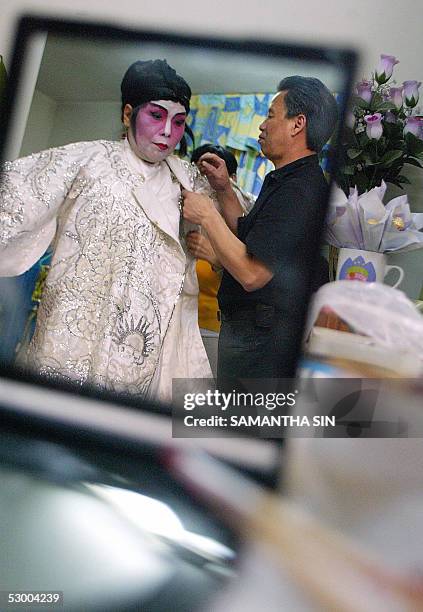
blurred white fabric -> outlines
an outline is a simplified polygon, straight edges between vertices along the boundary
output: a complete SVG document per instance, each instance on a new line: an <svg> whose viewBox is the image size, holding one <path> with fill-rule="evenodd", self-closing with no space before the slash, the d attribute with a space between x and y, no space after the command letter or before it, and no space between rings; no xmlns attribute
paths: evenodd
<svg viewBox="0 0 423 612"><path fill-rule="evenodd" d="M287 487L290 498L300 503L332 526L357 538L365 545L381 554L389 564L403 569L422 571L423 564L423 439L308 439L290 438L288 442L289 455L287 479Z"/></svg>
<svg viewBox="0 0 423 612"><path fill-rule="evenodd" d="M315 294L310 308L305 337L308 337L320 311L324 306L328 306L356 332L372 338L377 344L394 351L405 350L413 354L419 359L423 361L423 317L409 298L401 291L380 283L369 283L358 281L343 280L329 283L320 288Z"/></svg>

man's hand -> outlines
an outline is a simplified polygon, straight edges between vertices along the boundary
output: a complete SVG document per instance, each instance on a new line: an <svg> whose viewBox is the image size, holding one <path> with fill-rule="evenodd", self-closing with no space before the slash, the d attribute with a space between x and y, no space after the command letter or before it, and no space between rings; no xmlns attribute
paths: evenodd
<svg viewBox="0 0 423 612"><path fill-rule="evenodd" d="M186 243L189 251L194 257L208 261L212 265L216 266L220 264L219 263L214 250L208 238L197 231L192 231L187 234L186 239Z"/></svg>
<svg viewBox="0 0 423 612"><path fill-rule="evenodd" d="M203 227L219 262L243 287L247 291L254 291L266 285L273 278L273 272L262 262L249 254L245 244L236 237L229 228L219 213L214 207L212 200L204 195L183 190L184 201L183 212L185 219ZM195 238L190 239L195 242Z"/></svg>
<svg viewBox="0 0 423 612"><path fill-rule="evenodd" d="M237 196L232 188L225 161L215 154L210 153L206 153L200 157L197 165L199 166L201 173L206 176L212 189L216 192L217 198L221 207L223 216L230 230L236 235L237 231L238 218L242 216L243 212Z"/></svg>
<svg viewBox="0 0 423 612"><path fill-rule="evenodd" d="M217 192L223 192L232 189L225 161L215 154L211 153L205 153L199 158L198 165L201 173L206 176L212 188Z"/></svg>
<svg viewBox="0 0 423 612"><path fill-rule="evenodd" d="M217 212L213 202L207 195L196 193L183 189L182 194L184 200L183 207L183 215L184 219L194 224L202 225L205 220L216 212Z"/></svg>

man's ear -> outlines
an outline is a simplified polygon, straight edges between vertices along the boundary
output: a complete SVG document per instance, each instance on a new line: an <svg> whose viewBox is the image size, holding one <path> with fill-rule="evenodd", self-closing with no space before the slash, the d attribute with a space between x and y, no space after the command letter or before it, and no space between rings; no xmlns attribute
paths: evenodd
<svg viewBox="0 0 423 612"><path fill-rule="evenodd" d="M133 108L130 104L126 104L124 107L122 116L122 120L125 127L129 128L130 127L132 112L133 112Z"/></svg>
<svg viewBox="0 0 423 612"><path fill-rule="evenodd" d="M306 126L306 116L303 114L299 114L293 118L294 120L292 124L292 134L293 136L298 134L304 130L305 130Z"/></svg>

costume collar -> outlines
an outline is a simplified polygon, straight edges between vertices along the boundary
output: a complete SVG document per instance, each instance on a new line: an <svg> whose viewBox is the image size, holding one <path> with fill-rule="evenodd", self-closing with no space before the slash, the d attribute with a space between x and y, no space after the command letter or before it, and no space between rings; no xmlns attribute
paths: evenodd
<svg viewBox="0 0 423 612"><path fill-rule="evenodd" d="M155 167L158 171L165 165L167 165L180 184L188 190L192 189L191 182L187 171L184 165L179 158L173 155L169 156L166 160L155 164L149 164L140 159L133 151L129 143L126 139L123 143L124 156L131 170L135 173L142 176L144 180L141 184L134 188L133 193L138 203L152 223L164 232L178 244L181 255L185 256L179 235L176 234L172 225L168 220L166 214L158 215L157 211L161 204L152 190L149 183L151 177L154 181Z"/></svg>
<svg viewBox="0 0 423 612"><path fill-rule="evenodd" d="M125 156L131 169L138 174L140 174L146 180L155 173L154 170L160 168L161 164L166 163L182 187L188 190L192 190L191 180L185 167L180 158L175 155L169 155L164 161L154 164L150 164L139 158L133 151L128 139L123 140L123 147Z"/></svg>

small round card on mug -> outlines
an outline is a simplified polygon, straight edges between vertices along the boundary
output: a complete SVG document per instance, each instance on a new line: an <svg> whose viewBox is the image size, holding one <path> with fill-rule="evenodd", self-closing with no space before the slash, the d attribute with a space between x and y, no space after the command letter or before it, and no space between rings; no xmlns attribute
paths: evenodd
<svg viewBox="0 0 423 612"><path fill-rule="evenodd" d="M386 257L384 253L355 249L341 248L339 251L336 280L357 280L365 282L379 282L383 283L386 275L390 270L394 269L398 271L399 277L395 284L391 285L394 288L398 287L404 278L404 272L401 267L395 266L387 265L386 261Z"/></svg>

